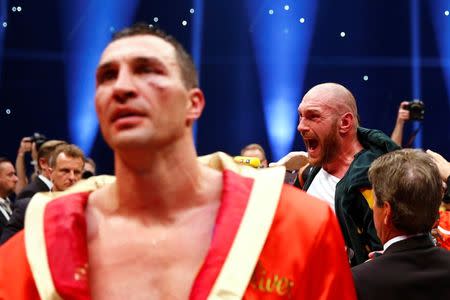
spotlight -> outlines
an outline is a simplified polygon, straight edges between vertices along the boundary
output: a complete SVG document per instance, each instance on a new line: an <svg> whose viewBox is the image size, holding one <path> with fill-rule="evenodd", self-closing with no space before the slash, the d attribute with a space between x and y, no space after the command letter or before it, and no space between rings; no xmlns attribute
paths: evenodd
<svg viewBox="0 0 450 300"><path fill-rule="evenodd" d="M159 20L159 18L158 17L154 17L154 19L153 19L156 24Z"/></svg>
<svg viewBox="0 0 450 300"><path fill-rule="evenodd" d="M12 8L13 13L14 11L15 13L17 9L14 5Z"/></svg>
<svg viewBox="0 0 450 300"><path fill-rule="evenodd" d="M195 12L194 8L192 8L188 11L192 14Z"/></svg>
<svg viewBox="0 0 450 300"><path fill-rule="evenodd" d="M289 5L284 5L284 10L288 11L290 9Z"/></svg>
<svg viewBox="0 0 450 300"><path fill-rule="evenodd" d="M185 20L182 21L182 26L186 26L187 25L187 21Z"/></svg>
<svg viewBox="0 0 450 300"><path fill-rule="evenodd" d="M346 33L345 32L341 32L340 35L342 38L346 36Z"/></svg>
<svg viewBox="0 0 450 300"><path fill-rule="evenodd" d="M2 25L5 29L7 26L7 22L3 22Z"/></svg>
<svg viewBox="0 0 450 300"><path fill-rule="evenodd" d="M17 9L18 13L19 12L22 10L21 6L18 6Z"/></svg>
<svg viewBox="0 0 450 300"><path fill-rule="evenodd" d="M447 9L444 13L445 16L449 16L450 13Z"/></svg>
<svg viewBox="0 0 450 300"><path fill-rule="evenodd" d="M7 109L5 110L6 114L9 114L7 115L11 114L11 110L10 109Z"/></svg>
<svg viewBox="0 0 450 300"><path fill-rule="evenodd" d="M364 75L363 78L364 81L368 81L369 78L368 75Z"/></svg>
<svg viewBox="0 0 450 300"><path fill-rule="evenodd" d="M272 9L271 9L267 12L271 15L275 14L274 13L274 10Z"/></svg>
<svg viewBox="0 0 450 300"><path fill-rule="evenodd" d="M300 17L299 22L303 24L305 22L305 18L301 18Z"/></svg>

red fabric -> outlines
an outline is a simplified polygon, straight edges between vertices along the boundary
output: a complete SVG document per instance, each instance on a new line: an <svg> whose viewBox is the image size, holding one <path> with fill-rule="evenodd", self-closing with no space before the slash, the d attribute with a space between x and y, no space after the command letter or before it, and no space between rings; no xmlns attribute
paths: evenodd
<svg viewBox="0 0 450 300"><path fill-rule="evenodd" d="M26 256L24 240L24 232L21 231L8 240L9 241L0 247L0 300L35 300L40 299L36 288Z"/></svg>
<svg viewBox="0 0 450 300"><path fill-rule="evenodd" d="M450 211L440 211L440 216L438 226L448 232L450 231ZM450 250L450 234L445 233L442 231L438 229L438 233L439 233L437 237L438 243L439 246L445 249Z"/></svg>
<svg viewBox="0 0 450 300"><path fill-rule="evenodd" d="M228 254L235 237L247 205L249 196L253 183L252 179L242 177L230 171L223 171L223 188L221 198L221 204L216 221L216 225L214 229L214 234L209 251L193 285L190 296L191 300L206 299L211 290Z"/></svg>
<svg viewBox="0 0 450 300"><path fill-rule="evenodd" d="M344 248L344 243L335 217L328 205L292 187L284 185L281 197L272 226L250 283L244 295L244 299L356 299L353 282ZM47 207L45 213L45 231L50 267L57 290L64 299L89 299L88 280L75 280L74 276L84 265L87 260L85 209L88 193L81 193L54 200ZM246 207L252 183L251 179L242 177L229 171L224 171L222 202L219 211L210 250L192 288L190 299L205 299L210 291L228 253ZM24 251L23 234L19 234L0 248L0 299L38 299L36 291ZM7 297L11 292L14 297ZM11 285L12 279L15 284Z"/></svg>
<svg viewBox="0 0 450 300"><path fill-rule="evenodd" d="M340 229L334 214L325 202L320 201L293 187L285 185L282 191L280 202L267 240L250 284L245 294L244 299L357 299Z"/></svg>
<svg viewBox="0 0 450 300"><path fill-rule="evenodd" d="M90 192L85 192L61 197L50 202L45 209L44 220L44 227L48 258L50 268L55 287L61 297L68 300L74 299L81 300L90 299L87 272L88 256L86 236L86 228L85 209L87 201Z"/></svg>

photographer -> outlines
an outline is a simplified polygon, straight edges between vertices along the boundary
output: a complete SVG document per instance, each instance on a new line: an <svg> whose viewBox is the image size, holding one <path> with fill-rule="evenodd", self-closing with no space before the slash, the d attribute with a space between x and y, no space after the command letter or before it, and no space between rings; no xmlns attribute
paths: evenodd
<svg viewBox="0 0 450 300"><path fill-rule="evenodd" d="M39 133L35 133L31 136L22 138L18 151L16 159L15 166L17 174L19 180L16 186L15 192L17 196L22 190L27 185L29 181L27 175L27 170L25 160L26 153L30 153L34 166L33 175L37 176L39 173L38 163L37 162L38 152L43 143L47 140L45 136Z"/></svg>
<svg viewBox="0 0 450 300"><path fill-rule="evenodd" d="M406 121L409 121L410 117L410 112L406 108L410 102L406 101L402 101L404 102L401 102L399 108L396 122L395 127L391 135L391 138L397 145L402 146L403 133L404 125Z"/></svg>
<svg viewBox="0 0 450 300"><path fill-rule="evenodd" d="M411 120L415 120L420 121L424 119L424 104L422 101L415 99L410 102L406 101L401 102L399 108L395 127L391 135L391 138L397 145L402 146L403 135L403 131L405 123L406 122ZM418 132L414 132L409 140L414 139L414 138L417 133ZM409 144L413 141L409 141L407 147L409 147Z"/></svg>

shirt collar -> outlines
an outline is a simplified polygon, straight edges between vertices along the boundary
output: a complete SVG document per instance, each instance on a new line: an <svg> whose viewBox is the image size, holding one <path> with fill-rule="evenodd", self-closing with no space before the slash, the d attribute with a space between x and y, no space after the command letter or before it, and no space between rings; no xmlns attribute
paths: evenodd
<svg viewBox="0 0 450 300"><path fill-rule="evenodd" d="M52 190L53 184L49 179L41 174L37 176L48 186L49 190Z"/></svg>
<svg viewBox="0 0 450 300"><path fill-rule="evenodd" d="M387 241L383 246L383 250L386 251L387 248L394 244L403 240L405 240L409 238L417 236L424 235L423 233L418 233L420 234L407 235L403 235L397 236Z"/></svg>

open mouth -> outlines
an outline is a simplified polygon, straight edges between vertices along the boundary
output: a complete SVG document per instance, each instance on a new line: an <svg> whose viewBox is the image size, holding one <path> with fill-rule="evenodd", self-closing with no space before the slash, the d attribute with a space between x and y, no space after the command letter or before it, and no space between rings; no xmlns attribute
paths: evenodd
<svg viewBox="0 0 450 300"><path fill-rule="evenodd" d="M309 151L312 151L316 150L319 144L317 139L305 139L305 143L307 147L308 152Z"/></svg>

